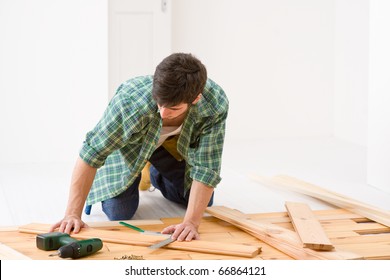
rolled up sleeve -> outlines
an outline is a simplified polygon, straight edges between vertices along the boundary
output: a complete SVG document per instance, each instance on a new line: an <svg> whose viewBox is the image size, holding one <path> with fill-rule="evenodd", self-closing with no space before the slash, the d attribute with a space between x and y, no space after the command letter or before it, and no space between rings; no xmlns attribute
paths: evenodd
<svg viewBox="0 0 390 280"><path fill-rule="evenodd" d="M107 157L104 154L103 156L98 153L87 141L84 141L84 142L81 149L79 154L80 158L84 160L90 166L95 168L99 168L104 165L104 163Z"/></svg>
<svg viewBox="0 0 390 280"><path fill-rule="evenodd" d="M129 138L134 131L135 124L133 114L134 111L126 100L119 95L116 95L111 101L103 116L94 129L87 133L86 138L79 153L80 158L84 160L88 164L93 167L98 168L104 165L106 158L113 152L125 146Z"/></svg>
<svg viewBox="0 0 390 280"><path fill-rule="evenodd" d="M227 112L226 112L217 117L214 117L212 122L203 131L200 137L198 147L191 152L191 160L190 177L194 180L201 182L211 187L216 187L221 180L220 174L225 131Z"/></svg>
<svg viewBox="0 0 390 280"><path fill-rule="evenodd" d="M191 168L190 175L190 177L194 180L202 183L206 185L214 188L218 185L221 180L219 173L211 169L204 167L198 166L194 166L196 167Z"/></svg>

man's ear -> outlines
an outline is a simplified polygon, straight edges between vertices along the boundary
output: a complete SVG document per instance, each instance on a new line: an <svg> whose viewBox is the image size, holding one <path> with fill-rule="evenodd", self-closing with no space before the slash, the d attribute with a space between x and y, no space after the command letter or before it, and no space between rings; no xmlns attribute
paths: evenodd
<svg viewBox="0 0 390 280"><path fill-rule="evenodd" d="M199 94L192 103L192 105L194 105L201 99L202 95L200 92Z"/></svg>

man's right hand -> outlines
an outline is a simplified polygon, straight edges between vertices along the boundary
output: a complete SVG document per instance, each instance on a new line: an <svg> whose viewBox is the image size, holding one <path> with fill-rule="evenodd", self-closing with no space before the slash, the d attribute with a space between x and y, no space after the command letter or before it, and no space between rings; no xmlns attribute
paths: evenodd
<svg viewBox="0 0 390 280"><path fill-rule="evenodd" d="M81 220L82 210L84 205L88 194L93 182L97 169L90 166L86 163L79 157L78 157L72 176L72 180L70 190L67 207L64 218L51 226L50 231L54 231L58 228L59 232L63 232L69 234L73 231L73 233L77 233L84 227L89 227Z"/></svg>
<svg viewBox="0 0 390 280"><path fill-rule="evenodd" d="M75 215L71 215L65 217L60 221L52 225L50 229L51 232L58 228L58 232L63 232L69 234L73 231L73 233L77 233L80 232L81 228L85 228L89 226L81 220L81 218Z"/></svg>

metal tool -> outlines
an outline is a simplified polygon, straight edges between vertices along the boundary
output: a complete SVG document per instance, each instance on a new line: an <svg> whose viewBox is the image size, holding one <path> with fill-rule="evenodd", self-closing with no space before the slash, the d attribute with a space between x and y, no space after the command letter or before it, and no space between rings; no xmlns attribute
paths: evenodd
<svg viewBox="0 0 390 280"><path fill-rule="evenodd" d="M147 248L153 249L157 249L165 246L175 241L175 240L172 239L170 234L163 234L159 232L150 231L146 231L140 228L122 221L118 223L127 227L135 230L143 234L150 235L159 235L168 236L168 238L162 241L152 245Z"/></svg>
<svg viewBox="0 0 390 280"><path fill-rule="evenodd" d="M57 252L48 256L59 256L63 258L78 258L86 256L94 253L100 250L103 246L102 240L95 238L79 241L73 238L68 234L59 232L49 232L51 233L38 234L36 238L36 244L37 248L47 251L52 250L57 250Z"/></svg>
<svg viewBox="0 0 390 280"><path fill-rule="evenodd" d="M171 236L167 234L163 234L160 232L144 230L140 228L135 226L122 221L121 221L118 223L127 227L135 230L141 233L141 234L152 235L158 235Z"/></svg>
<svg viewBox="0 0 390 280"><path fill-rule="evenodd" d="M152 245L147 248L153 249L157 249L165 246L175 241L171 236L170 237L162 241Z"/></svg>
<svg viewBox="0 0 390 280"><path fill-rule="evenodd" d="M56 253L51 254L48 256L58 256L62 258L70 258L75 259L83 257L94 253L100 250L103 246L102 241L98 238L94 238L90 239L84 240L73 242L67 245L65 245L59 248Z"/></svg>

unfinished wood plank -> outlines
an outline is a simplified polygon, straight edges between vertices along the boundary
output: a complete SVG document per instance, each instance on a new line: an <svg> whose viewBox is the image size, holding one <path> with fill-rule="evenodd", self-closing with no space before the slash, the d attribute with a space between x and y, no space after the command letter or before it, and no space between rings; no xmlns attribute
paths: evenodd
<svg viewBox="0 0 390 280"><path fill-rule="evenodd" d="M334 232L327 232L328 237L329 237L333 244L336 244L333 241L334 238L348 238L357 236L361 236L357 233L352 231L342 231L336 232L336 231Z"/></svg>
<svg viewBox="0 0 390 280"><path fill-rule="evenodd" d="M252 178L256 181L266 186L284 189L304 194L324 201L325 202L347 209L347 210L358 214L377 222L390 227L390 212L356 200L328 190L290 176L280 175L272 177L268 177L253 175Z"/></svg>
<svg viewBox="0 0 390 280"><path fill-rule="evenodd" d="M6 232L17 231L18 229L18 227L16 226L11 226L7 227L0 227L0 232Z"/></svg>
<svg viewBox="0 0 390 280"><path fill-rule="evenodd" d="M370 260L380 259L383 260L390 260L390 245L387 241L382 243L378 242L379 243L371 243L349 244L342 244L338 245L339 247L344 249L345 250L353 250L356 252L365 256L365 259Z"/></svg>
<svg viewBox="0 0 390 280"><path fill-rule="evenodd" d="M330 210L319 210L313 211L338 252L341 250L348 251L361 255L364 259L389 259L390 251L386 244L390 244L390 233L370 234L381 229L385 230L386 228L377 223L342 209L334 209ZM103 249L87 258L93 260L106 260L140 258L147 260L171 260L207 259L211 260L222 259L241 259L241 257L179 250L165 249L151 250L144 246L131 245L116 243L104 242ZM259 238L242 230L228 222L214 217L202 218L202 228L201 239L216 242L220 240L227 243L251 245L262 248L262 253L252 259L294 259L290 256L273 246L266 243ZM59 258L49 256L50 252L38 250L35 243L36 234L26 234L11 229L11 231L0 231L0 242L22 254L33 259L48 260L58 260ZM293 232L293 229L287 212L259 213L248 214L235 211L237 215L241 214L241 218L261 223L272 223L286 227L289 223ZM98 229L137 234L137 232L119 225L114 222L110 222ZM169 224L151 221L152 223L139 226L154 231L158 231ZM88 224L94 228L93 222ZM365 234L359 234L355 231Z"/></svg>
<svg viewBox="0 0 390 280"><path fill-rule="evenodd" d="M338 208L339 209L317 210L315 212L316 217L319 221L332 220L338 220L340 219L344 220L348 219L352 219L356 221L363 221L368 219L359 215L351 212L344 209ZM291 221L286 212L273 212L271 213L262 213L244 214L248 219L257 220L262 222L273 223L280 223L287 222Z"/></svg>
<svg viewBox="0 0 390 280"><path fill-rule="evenodd" d="M334 223L324 224L322 225L326 232L337 231L346 231L348 230L356 232L360 234L365 234L386 233L390 232L390 228L378 223L362 223L364 224L354 223L350 223L346 222L345 224L338 223Z"/></svg>
<svg viewBox="0 0 390 280"><path fill-rule="evenodd" d="M328 251L334 249L334 247L325 232L318 220L316 218L309 206L307 204L303 203L286 202L285 205L293 224L295 230L298 234L302 242L304 247L309 248L316 250L321 250Z"/></svg>
<svg viewBox="0 0 390 280"><path fill-rule="evenodd" d="M365 243L369 244L382 243L387 242L387 244L390 244L390 234L374 234L372 235L366 235L350 236L347 238L339 237L335 237L331 239L332 243L336 245L336 246L340 244L360 244ZM390 252L389 250L389 254L390 256Z"/></svg>
<svg viewBox="0 0 390 280"><path fill-rule="evenodd" d="M343 252L338 250L330 251L317 251L307 248L302 248L300 240L296 233L278 226L270 224L266 224L255 221L247 220L241 212L221 206L214 206L212 207L208 207L206 211L210 214L216 217L231 223L247 232L286 254L296 259L362 259L362 256L349 252Z"/></svg>
<svg viewBox="0 0 390 280"><path fill-rule="evenodd" d="M197 252L245 257L250 258L254 257L260 253L260 248L253 246L237 244L230 244L219 242L214 242L198 240L194 240L190 242L174 242L164 247L165 248ZM90 228L84 228L77 234L72 234L73 237L79 239L100 238L102 241L107 242L143 246L150 246L167 238L166 236L156 235L146 235L137 233L133 233L126 230L120 231L101 230L88 227ZM35 224L33 223L20 227L18 232L29 233L45 233L49 231L51 225L43 224Z"/></svg>
<svg viewBox="0 0 390 280"><path fill-rule="evenodd" d="M0 243L0 260L26 260L31 259L23 254L9 247L2 243Z"/></svg>
<svg viewBox="0 0 390 280"><path fill-rule="evenodd" d="M163 225L163 222L160 220L125 220L122 222L126 222L136 226L146 226L159 225ZM118 226L118 221L103 221L101 222L88 222L87 225L93 228L106 228Z"/></svg>

